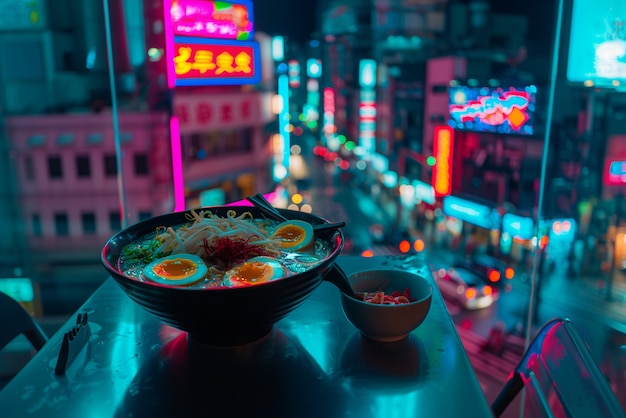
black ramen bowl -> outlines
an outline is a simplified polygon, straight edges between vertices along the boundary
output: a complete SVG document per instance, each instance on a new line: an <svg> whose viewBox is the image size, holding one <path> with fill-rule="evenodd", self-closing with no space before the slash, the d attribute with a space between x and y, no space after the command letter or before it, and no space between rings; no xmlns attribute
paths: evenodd
<svg viewBox="0 0 626 418"><path fill-rule="evenodd" d="M101 261L106 269L131 299L165 323L175 328L188 332L189 337L200 343L213 346L232 346L244 344L257 340L270 332L274 324L287 315L302 303L319 285L325 279L334 283L341 275L333 270L340 268L333 264L343 248L344 238L339 228L315 232L315 236L329 245L328 256L313 268L287 277L247 287L199 288L170 286L137 279L124 274L118 269L120 256L124 247L155 231L157 227L172 226L189 223L189 211L161 215L135 224L110 237L101 252ZM256 207L244 206L204 207L219 217L225 217L228 211L234 211L238 214L249 212L256 218L266 218ZM286 218L304 220L314 225L328 223L325 219L311 214L283 209L278 209Z"/></svg>

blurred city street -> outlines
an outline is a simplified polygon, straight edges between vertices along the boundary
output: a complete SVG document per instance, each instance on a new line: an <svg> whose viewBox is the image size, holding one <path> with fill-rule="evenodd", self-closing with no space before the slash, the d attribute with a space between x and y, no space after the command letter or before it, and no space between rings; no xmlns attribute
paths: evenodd
<svg viewBox="0 0 626 418"><path fill-rule="evenodd" d="M605 278L583 277L570 277L566 268L561 268L557 265L553 270L542 275L531 330L531 336L547 321L556 317L569 318L583 337L622 405L626 408L626 288L623 277L618 272L614 280L611 297L607 298ZM530 275L514 278L493 306L475 311L466 311L454 304L447 304L488 399L492 401L508 375L514 368L524 350L524 340L528 318L531 283ZM307 145L302 145L304 159L310 167L311 182L308 189L314 212L332 222L346 221L343 231L350 246L343 252L357 254L369 249L374 255L401 255L396 245L375 243L367 227L372 224L382 224L387 231L398 227L398 203L385 199L378 199L360 186L344 179L337 168L323 160L306 155ZM459 255L444 245L431 245L427 244L425 250L412 256L424 257L435 274L439 269L449 267ZM506 350L499 356L485 351L481 348L493 326L500 321L504 322L508 332L515 335Z"/></svg>

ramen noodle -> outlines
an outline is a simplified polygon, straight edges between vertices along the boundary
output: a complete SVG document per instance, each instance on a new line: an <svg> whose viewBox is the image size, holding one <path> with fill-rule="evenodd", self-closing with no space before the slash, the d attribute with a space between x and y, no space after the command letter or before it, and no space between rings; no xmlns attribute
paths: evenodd
<svg viewBox="0 0 626 418"><path fill-rule="evenodd" d="M199 288L236 287L253 285L286 277L309 270L320 264L330 254L329 243L315 238L311 224L298 220L279 222L268 219L254 218L250 212L238 214L233 210L221 217L208 210L193 211L189 212L189 222L179 225L158 227L155 232L123 247L118 268L124 274L138 280L170 285Z"/></svg>

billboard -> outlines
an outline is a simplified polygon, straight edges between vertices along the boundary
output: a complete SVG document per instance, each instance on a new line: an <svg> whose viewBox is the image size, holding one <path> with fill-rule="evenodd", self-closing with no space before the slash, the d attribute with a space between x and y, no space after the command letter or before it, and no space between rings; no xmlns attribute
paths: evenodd
<svg viewBox="0 0 626 418"><path fill-rule="evenodd" d="M251 1L241 0L236 2L226 1L200 0L172 0L169 12L171 18L173 35L192 36L225 39L248 40L253 39L253 7Z"/></svg>
<svg viewBox="0 0 626 418"><path fill-rule="evenodd" d="M174 50L173 67L177 86L218 85L249 84L255 84L259 82L261 77L260 68L260 55L258 43L254 42L215 40L181 40L174 38Z"/></svg>
<svg viewBox="0 0 626 418"><path fill-rule="evenodd" d="M254 34L253 5L249 0L228 1L208 0L165 0L164 9L168 87L172 88L181 86L232 85L257 84L261 79L260 46L253 38Z"/></svg>
<svg viewBox="0 0 626 418"><path fill-rule="evenodd" d="M536 110L536 101L537 89L535 85L522 86L496 87L457 85L449 87L449 116L448 125L454 129L467 131L519 135L533 135L535 131L534 117Z"/></svg>
<svg viewBox="0 0 626 418"><path fill-rule="evenodd" d="M576 83L588 83L597 87L615 87L626 82L626 2L622 0L574 0L573 5L570 35L569 52L567 67L567 80Z"/></svg>

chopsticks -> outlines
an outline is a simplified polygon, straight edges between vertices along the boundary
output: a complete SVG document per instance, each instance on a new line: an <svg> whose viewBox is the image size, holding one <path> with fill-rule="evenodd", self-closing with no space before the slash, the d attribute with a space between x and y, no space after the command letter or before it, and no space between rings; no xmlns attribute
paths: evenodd
<svg viewBox="0 0 626 418"><path fill-rule="evenodd" d="M314 231L319 232L329 230L334 230L342 227L345 226L345 222L341 221L341 222L332 223L314 224L312 226Z"/></svg>
<svg viewBox="0 0 626 418"><path fill-rule="evenodd" d="M275 220L282 221L287 221L288 219L281 214L277 209L272 206L270 202L266 200L262 194L259 193L255 195L245 198L252 203L256 207L269 216Z"/></svg>
<svg viewBox="0 0 626 418"><path fill-rule="evenodd" d="M276 220L283 222L289 220L272 205L262 194L259 193L255 195L245 198L252 203L256 207L268 216ZM335 230L344 226L345 226L345 222L341 222L331 223L315 224L311 224L315 232L320 232L330 230Z"/></svg>

